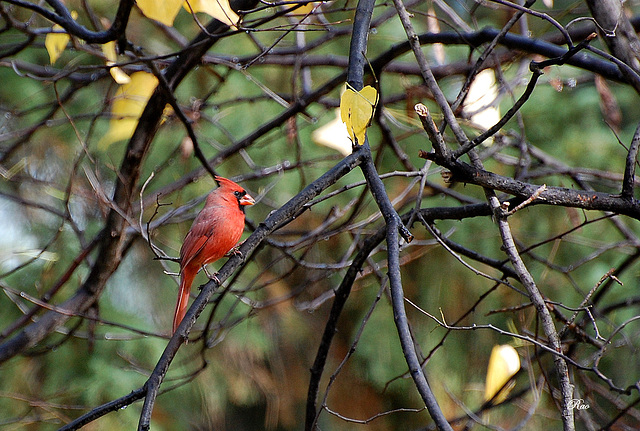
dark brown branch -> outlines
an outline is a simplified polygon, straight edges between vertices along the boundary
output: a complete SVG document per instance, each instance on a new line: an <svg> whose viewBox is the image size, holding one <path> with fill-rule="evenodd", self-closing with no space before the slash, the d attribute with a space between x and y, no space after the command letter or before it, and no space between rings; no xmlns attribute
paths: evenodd
<svg viewBox="0 0 640 431"><path fill-rule="evenodd" d="M596 191L583 191L560 187L548 187L533 204L540 204L543 200L545 204L580 208L590 210L610 211L640 220L640 202L636 199L625 199L620 196ZM473 184L487 188L504 192L522 199L527 199L539 189L540 185L536 185L517 180L480 169L476 169L468 164L458 161L454 163L449 163L432 153L421 152L421 157L435 161L451 171L453 175L452 180L464 183Z"/></svg>
<svg viewBox="0 0 640 431"><path fill-rule="evenodd" d="M132 404L133 403L141 399L145 396L145 388L143 387L131 392L130 394L104 404L95 408L62 427L58 431L70 431L80 429L85 425L111 412L117 411Z"/></svg>

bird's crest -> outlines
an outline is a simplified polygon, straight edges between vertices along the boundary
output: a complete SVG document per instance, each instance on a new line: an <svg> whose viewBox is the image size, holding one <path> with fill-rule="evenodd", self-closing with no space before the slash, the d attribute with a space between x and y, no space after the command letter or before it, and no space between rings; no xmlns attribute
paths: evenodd
<svg viewBox="0 0 640 431"><path fill-rule="evenodd" d="M232 181L226 178L216 175L214 179L216 183L219 187L226 187L234 189L238 189L242 190L242 189L239 185Z"/></svg>

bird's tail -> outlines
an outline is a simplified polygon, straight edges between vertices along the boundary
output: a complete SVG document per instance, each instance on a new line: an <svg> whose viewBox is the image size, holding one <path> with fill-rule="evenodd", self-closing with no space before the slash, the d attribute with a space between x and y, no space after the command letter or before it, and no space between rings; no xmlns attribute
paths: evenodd
<svg viewBox="0 0 640 431"><path fill-rule="evenodd" d="M190 269L191 268L185 267L181 272L179 292L178 298L174 314L172 334L176 331L179 325L185 316L190 295L191 286L197 272Z"/></svg>

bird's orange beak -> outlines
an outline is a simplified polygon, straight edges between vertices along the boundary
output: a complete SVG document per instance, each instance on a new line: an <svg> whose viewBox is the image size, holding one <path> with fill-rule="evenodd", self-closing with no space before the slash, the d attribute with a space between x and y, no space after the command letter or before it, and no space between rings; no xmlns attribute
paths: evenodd
<svg viewBox="0 0 640 431"><path fill-rule="evenodd" d="M238 202L239 202L240 205L253 205L255 204L255 200L248 194L246 194L240 198Z"/></svg>

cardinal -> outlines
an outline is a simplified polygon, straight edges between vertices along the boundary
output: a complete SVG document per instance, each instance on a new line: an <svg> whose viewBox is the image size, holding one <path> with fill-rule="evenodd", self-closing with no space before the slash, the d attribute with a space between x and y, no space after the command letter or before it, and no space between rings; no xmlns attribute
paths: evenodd
<svg viewBox="0 0 640 431"><path fill-rule="evenodd" d="M173 330L174 334L186 313L192 283L199 270L205 265L213 262L225 256L237 244L244 230L245 216L245 206L255 204L254 200L241 186L230 180L216 175L215 180L219 187L209 194L204 207L195 219L183 242L180 253L180 281L179 294L173 321Z"/></svg>

